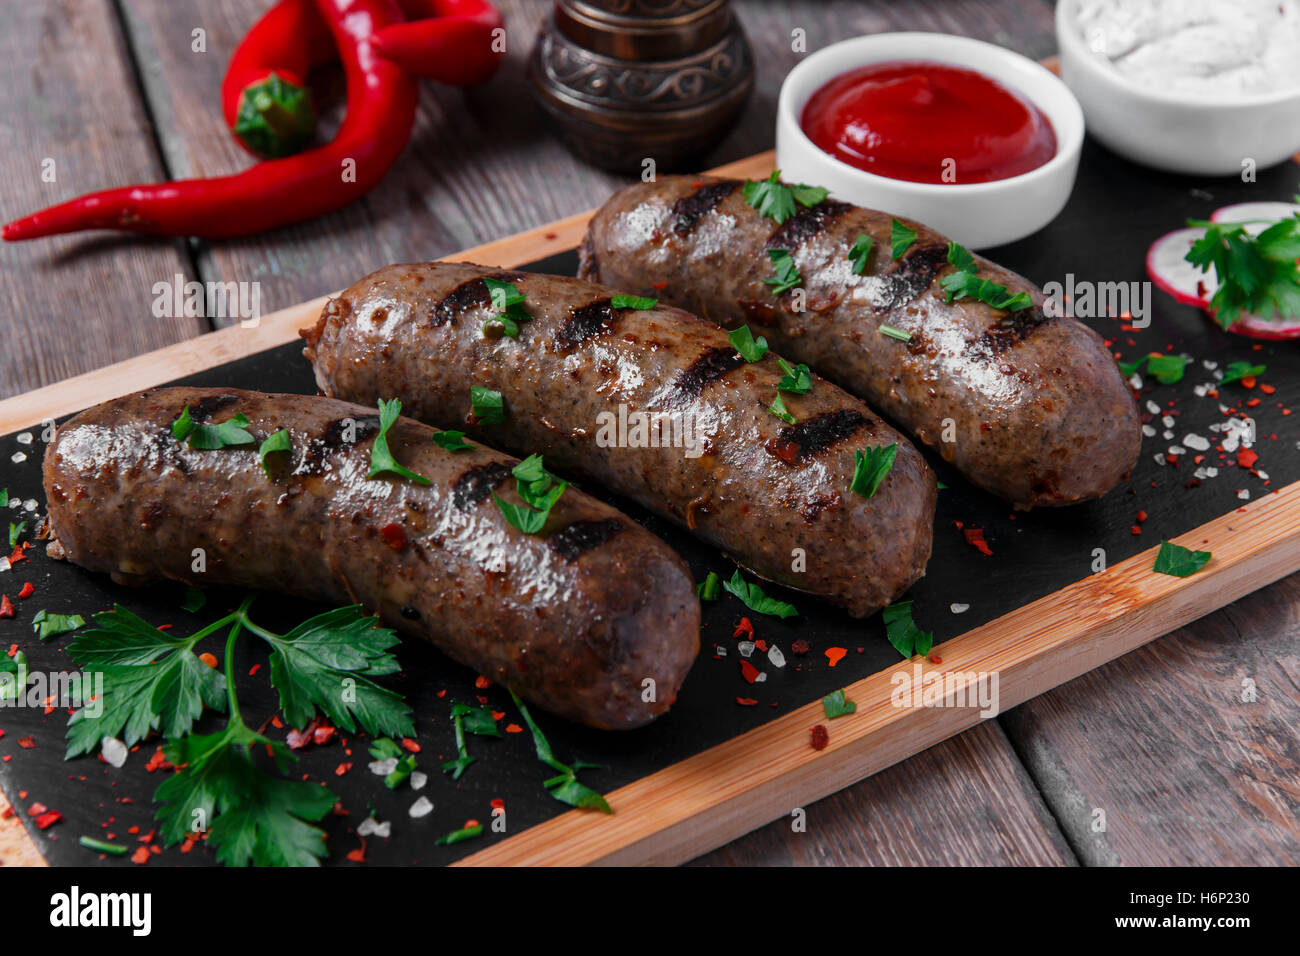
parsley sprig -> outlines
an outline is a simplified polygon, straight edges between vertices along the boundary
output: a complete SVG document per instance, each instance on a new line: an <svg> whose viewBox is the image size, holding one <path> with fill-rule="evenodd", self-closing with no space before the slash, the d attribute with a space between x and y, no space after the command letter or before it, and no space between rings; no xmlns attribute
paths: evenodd
<svg viewBox="0 0 1300 956"><path fill-rule="evenodd" d="M785 184L780 181L780 170L773 170L768 179L759 181L747 180L742 188L745 201L762 215L771 218L779 224L794 215L798 204L807 207L815 206L824 200L828 194L827 189L801 184Z"/></svg>
<svg viewBox="0 0 1300 956"><path fill-rule="evenodd" d="M743 325L738 328L729 332L728 337L731 344L748 362L759 362L767 352L769 347L765 338L761 336L756 338L747 325Z"/></svg>
<svg viewBox="0 0 1300 956"><path fill-rule="evenodd" d="M947 261L955 267L956 271L942 278L940 284L947 294L945 301L949 303L970 297L998 309L1013 312L1030 307L1033 299L1024 291L1013 295L1006 287L987 278L981 278L978 274L978 265L970 252L956 242L949 242Z"/></svg>
<svg viewBox="0 0 1300 956"><path fill-rule="evenodd" d="M467 732L482 736L501 737L500 732L490 710L483 708L478 708L458 702L453 702L451 711L456 745L458 755L456 759L443 762L442 771L451 774L453 780L458 780L465 771L476 759L469 754L465 734Z"/></svg>
<svg viewBox="0 0 1300 956"><path fill-rule="evenodd" d="M915 655L927 655L933 647L934 632L923 632L912 618L912 599L887 606L882 611L882 617L886 627L887 637L904 658L909 658Z"/></svg>
<svg viewBox="0 0 1300 956"><path fill-rule="evenodd" d="M532 316L524 307L527 298L520 292L515 284L491 278L485 278L484 282L489 292L491 305L496 314L484 322L483 327L484 334L517 338L519 333L519 324L530 320Z"/></svg>
<svg viewBox="0 0 1300 956"><path fill-rule="evenodd" d="M256 440L245 428L250 422L241 412L223 422L215 424L199 424L193 421L188 404L185 405L181 414L171 425L172 434L179 441L185 441L192 448L200 450L213 450L226 447L253 444Z"/></svg>
<svg viewBox="0 0 1300 956"><path fill-rule="evenodd" d="M388 442L388 432L401 413L401 401L395 398L387 401L381 399L377 402L380 413L380 429L372 445L370 459L371 467L366 478L373 478L384 473L391 473L426 486L431 484L430 479L406 468L397 462L390 449Z"/></svg>
<svg viewBox="0 0 1300 956"><path fill-rule="evenodd" d="M859 275L864 274L875 241L867 234L858 234L849 254L853 273Z"/></svg>
<svg viewBox="0 0 1300 956"><path fill-rule="evenodd" d="M1153 566L1155 572L1178 577L1187 577L1203 568L1212 558L1212 552L1192 550L1165 540L1161 542L1159 550Z"/></svg>
<svg viewBox="0 0 1300 956"><path fill-rule="evenodd" d="M896 260L902 257L916 240L918 235L916 231L905 225L895 217L891 221L891 257Z"/></svg>
<svg viewBox="0 0 1300 956"><path fill-rule="evenodd" d="M764 283L772 287L773 295L780 295L801 285L803 280L793 259L789 252L783 249L771 249L768 253L776 272L773 278L763 279Z"/></svg>
<svg viewBox="0 0 1300 956"><path fill-rule="evenodd" d="M852 491L864 498L872 498L880 485L891 470L896 458L898 446L896 442L884 447L869 447L864 450L855 450L855 468L850 486Z"/></svg>
<svg viewBox="0 0 1300 956"><path fill-rule="evenodd" d="M543 786L553 798L574 807L595 809L608 814L613 812L605 797L578 781L577 772L583 769L600 769L601 765L578 761L568 766L554 757L550 744L519 697L511 690L511 696L531 733L538 760L558 771L558 775L543 781Z"/></svg>
<svg viewBox="0 0 1300 956"><path fill-rule="evenodd" d="M1131 363L1120 363L1120 369L1125 378L1130 378L1145 364L1148 372L1162 384L1174 384L1183 378L1187 364L1190 360L1187 356L1150 353Z"/></svg>
<svg viewBox="0 0 1300 956"><path fill-rule="evenodd" d="M759 585L746 582L743 578L740 571L736 570L730 580L723 583L724 589L738 598L749 608L757 613L775 616L784 619L798 615L797 609L789 603L767 596Z"/></svg>
<svg viewBox="0 0 1300 956"><path fill-rule="evenodd" d="M542 456L534 453L514 467L512 473L516 480L516 492L524 502L524 506L505 501L493 491L492 496L499 509L510 524L526 534L536 534L542 530L552 509L567 488L568 483L556 477L545 469Z"/></svg>
<svg viewBox="0 0 1300 956"><path fill-rule="evenodd" d="M1210 299L1209 306L1225 330L1246 313L1267 321L1275 315L1283 318L1300 317L1300 212L1273 223L1254 236L1245 227L1251 223L1219 223L1191 220L1189 226L1205 229L1205 234L1194 242L1185 259L1206 273L1213 267L1219 283Z"/></svg>
<svg viewBox="0 0 1300 956"><path fill-rule="evenodd" d="M811 370L806 364L792 365L782 358L778 357L777 361L784 374L778 383L777 389L794 394L806 394L812 388Z"/></svg>

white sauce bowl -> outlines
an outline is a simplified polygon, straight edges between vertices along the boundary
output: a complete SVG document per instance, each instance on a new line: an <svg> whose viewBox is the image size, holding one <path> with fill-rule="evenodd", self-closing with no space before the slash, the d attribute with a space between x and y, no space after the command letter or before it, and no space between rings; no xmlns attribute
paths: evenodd
<svg viewBox="0 0 1300 956"><path fill-rule="evenodd" d="M826 187L835 198L922 222L967 247L979 249L1015 241L1038 231L1062 211L1074 185L1084 133L1083 113L1070 90L1053 73L1018 53L984 42L948 34L907 32L875 34L842 41L810 55L786 76L778 101L776 136L777 162L784 180ZM897 60L924 60L970 69L984 74L1028 98L1050 119L1057 139L1057 153L1043 166L1011 178L983 183L922 183L892 179L867 172L829 155L812 142L799 126L803 109L815 91L835 77L868 64Z"/></svg>
<svg viewBox="0 0 1300 956"><path fill-rule="evenodd" d="M1078 0L1059 0L1055 14L1062 76L1082 105L1090 132L1113 151L1136 162L1164 171L1202 175L1239 175L1247 158L1262 169L1282 162L1300 150L1300 91L1295 90L1230 99L1204 99L1193 95L1158 91L1140 85L1088 49L1077 20Z"/></svg>

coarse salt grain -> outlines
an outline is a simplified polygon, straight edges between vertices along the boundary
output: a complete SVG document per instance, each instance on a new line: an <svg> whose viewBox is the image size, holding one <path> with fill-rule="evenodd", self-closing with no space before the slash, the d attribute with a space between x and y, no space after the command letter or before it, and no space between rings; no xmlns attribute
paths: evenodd
<svg viewBox="0 0 1300 956"><path fill-rule="evenodd" d="M19 444L26 445L31 445L33 441L33 435L29 432L24 432L17 435L16 439Z"/></svg>
<svg viewBox="0 0 1300 956"><path fill-rule="evenodd" d="M1189 448L1199 451L1206 451L1210 446L1210 442L1205 437L1194 434L1187 434L1183 440L1183 444Z"/></svg>
<svg viewBox="0 0 1300 956"><path fill-rule="evenodd" d="M1149 425L1142 425L1142 432L1145 437L1154 437L1157 433L1156 427Z"/></svg>
<svg viewBox="0 0 1300 956"><path fill-rule="evenodd" d="M785 667L786 659L782 651L775 645L770 645L767 656L768 660L774 667L779 668Z"/></svg>
<svg viewBox="0 0 1300 956"><path fill-rule="evenodd" d="M1175 425L1175 420L1172 416L1166 415L1162 417L1162 423L1165 428L1171 428Z"/></svg>
<svg viewBox="0 0 1300 956"><path fill-rule="evenodd" d="M116 768L121 768L126 762L129 752L123 741L112 737L104 737L101 741L101 754L110 765Z"/></svg>
<svg viewBox="0 0 1300 956"><path fill-rule="evenodd" d="M1165 455L1161 453L1157 453L1152 457L1158 465L1162 466L1166 465Z"/></svg>
<svg viewBox="0 0 1300 956"><path fill-rule="evenodd" d="M970 609L970 604L960 603L954 603L950 604L950 612L957 615L965 612Z"/></svg>
<svg viewBox="0 0 1300 956"><path fill-rule="evenodd" d="M1216 361L1208 360L1202 360L1202 364L1205 369L1209 371L1214 371L1217 367L1218 363Z"/></svg>
<svg viewBox="0 0 1300 956"><path fill-rule="evenodd" d="M18 464L24 462L27 457L25 453L21 452L16 452L11 457L11 463Z"/></svg>
<svg viewBox="0 0 1300 956"><path fill-rule="evenodd" d="M1146 404L1147 411L1153 415L1158 415L1161 413L1161 409L1159 405L1153 401L1148 400Z"/></svg>
<svg viewBox="0 0 1300 956"><path fill-rule="evenodd" d="M1268 481L1269 477L1267 473L1260 469L1256 469L1256 474L1260 479L1264 481Z"/></svg>
<svg viewBox="0 0 1300 956"><path fill-rule="evenodd" d="M1209 385L1198 385L1193 388L1194 394L1198 397L1205 397L1209 389Z"/></svg>
<svg viewBox="0 0 1300 956"><path fill-rule="evenodd" d="M1171 445L1168 450L1168 453L1172 455L1179 456L1186 454L1187 452L1186 448L1178 445Z"/></svg>
<svg viewBox="0 0 1300 956"><path fill-rule="evenodd" d="M721 645L715 645L715 652L718 657L723 657L727 656L727 649Z"/></svg>
<svg viewBox="0 0 1300 956"><path fill-rule="evenodd" d="M370 762L368 766L372 773L381 776L387 776L395 771L398 763L398 758L393 757Z"/></svg>
<svg viewBox="0 0 1300 956"><path fill-rule="evenodd" d="M1175 432L1170 429L1166 429L1162 434L1163 440L1171 440L1175 437Z"/></svg>
<svg viewBox="0 0 1300 956"><path fill-rule="evenodd" d="M374 817L368 817L357 826L357 832L358 836L364 837L373 835L382 838L388 838L391 834L391 821L381 822L377 821Z"/></svg>
<svg viewBox="0 0 1300 956"><path fill-rule="evenodd" d="M1237 495L1237 497L1242 500L1249 500L1250 496L1250 492L1245 489L1239 489Z"/></svg>
<svg viewBox="0 0 1300 956"><path fill-rule="evenodd" d="M421 818L428 815L434 810L434 804L426 797L421 795L409 809L409 815L413 818Z"/></svg>
<svg viewBox="0 0 1300 956"><path fill-rule="evenodd" d="M742 641L738 643L737 647L740 654L743 658L749 658L752 654L755 648L754 642L748 641Z"/></svg>
<svg viewBox="0 0 1300 956"><path fill-rule="evenodd" d="M35 512L38 507L38 502L35 498L24 500L22 503L23 510L27 512Z"/></svg>
<svg viewBox="0 0 1300 956"><path fill-rule="evenodd" d="M754 683L757 683L766 681L768 675L764 672L760 672L755 678Z"/></svg>
<svg viewBox="0 0 1300 956"><path fill-rule="evenodd" d="M410 785L413 790L421 790L428 783L428 775L420 771L413 771L409 778Z"/></svg>

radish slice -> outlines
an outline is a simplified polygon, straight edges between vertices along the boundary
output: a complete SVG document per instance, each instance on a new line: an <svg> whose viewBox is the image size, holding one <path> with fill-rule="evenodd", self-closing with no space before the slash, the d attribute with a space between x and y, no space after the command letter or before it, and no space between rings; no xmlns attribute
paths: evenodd
<svg viewBox="0 0 1300 956"><path fill-rule="evenodd" d="M1185 259L1194 242L1204 236L1204 229L1186 228L1166 234L1152 244L1147 253L1146 266L1148 273L1156 286L1172 296L1179 303L1204 309L1208 304L1208 299L1218 284L1217 275L1212 265L1208 272L1202 273L1199 268Z"/></svg>
<svg viewBox="0 0 1300 956"><path fill-rule="evenodd" d="M1227 223L1240 222L1245 224L1246 231L1251 234L1257 234L1267 228L1269 224L1294 215L1300 211L1300 205L1281 202L1250 202L1226 206L1214 211L1209 220L1216 223ZM1264 220L1256 223L1250 220Z"/></svg>

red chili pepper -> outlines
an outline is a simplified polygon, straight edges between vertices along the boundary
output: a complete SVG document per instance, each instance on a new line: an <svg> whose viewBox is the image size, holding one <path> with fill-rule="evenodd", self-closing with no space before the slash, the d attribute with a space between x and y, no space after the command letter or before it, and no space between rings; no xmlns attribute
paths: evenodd
<svg viewBox="0 0 1300 956"><path fill-rule="evenodd" d="M13 241L97 228L167 235L219 238L247 235L323 215L362 197L379 182L404 148L413 127L418 96L416 79L377 55L374 48L375 31L401 21L399 8L390 0L314 0L336 41L345 70L348 93L345 119L334 141L317 149L260 164L233 176L124 187L82 196L5 225L2 238Z"/></svg>
<svg viewBox="0 0 1300 956"><path fill-rule="evenodd" d="M410 22L386 27L378 31L375 38L375 48L379 54L414 75L459 87L471 86L485 81L495 72L505 50L492 33L504 25L501 15L492 4L479 0L400 0Z"/></svg>

